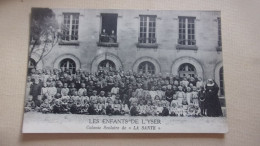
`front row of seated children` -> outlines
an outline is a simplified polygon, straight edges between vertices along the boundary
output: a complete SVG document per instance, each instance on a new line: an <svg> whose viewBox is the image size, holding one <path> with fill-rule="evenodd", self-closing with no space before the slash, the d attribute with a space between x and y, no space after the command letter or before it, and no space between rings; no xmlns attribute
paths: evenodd
<svg viewBox="0 0 260 146"><path fill-rule="evenodd" d="M171 102L168 101L164 95L161 99L157 94L152 100L151 96L144 97L140 96L134 96L129 99L128 102L124 101L121 101L118 95L111 95L111 93L108 93L108 97L105 97L105 92L101 91L99 96L96 91L93 91L93 95L89 97L87 96L86 92L83 92L82 96L78 96L75 91L72 96L68 96L66 91L62 95L58 93L56 95L52 96L46 94L42 96L40 94L38 99L42 102L39 107L34 104L31 97L28 98L25 108L25 112L32 111L36 111L44 113L69 113L76 114L99 115L120 115L143 116L198 116L203 115L199 106L198 96L192 95L192 92L188 92L184 96L183 92L177 92L177 94L174 94L173 98Z"/></svg>

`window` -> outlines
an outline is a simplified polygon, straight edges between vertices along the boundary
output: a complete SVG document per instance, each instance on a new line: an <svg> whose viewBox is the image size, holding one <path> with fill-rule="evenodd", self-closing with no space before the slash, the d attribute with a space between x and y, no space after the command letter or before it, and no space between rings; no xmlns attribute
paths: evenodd
<svg viewBox="0 0 260 146"><path fill-rule="evenodd" d="M179 76L181 77L185 77L190 76L191 77L195 77L196 73L196 69L195 68L192 64L186 63L182 64L179 68Z"/></svg>
<svg viewBox="0 0 260 146"><path fill-rule="evenodd" d="M155 67L153 63L146 61L141 63L140 64L138 67L138 72L140 73L144 73L155 74Z"/></svg>
<svg viewBox="0 0 260 146"><path fill-rule="evenodd" d="M101 68L104 70L111 70L109 71L114 70L115 70L115 63L113 61L109 60L104 60L100 62L98 66L99 70Z"/></svg>
<svg viewBox="0 0 260 146"><path fill-rule="evenodd" d="M62 40L65 41L78 41L78 37L79 21L79 14L77 13L63 13L64 17L63 24L65 28L62 31L63 37L62 35Z"/></svg>
<svg viewBox="0 0 260 146"><path fill-rule="evenodd" d="M179 17L179 37L178 44L183 45L196 45L195 34L195 17Z"/></svg>
<svg viewBox="0 0 260 146"><path fill-rule="evenodd" d="M146 44L152 44L156 43L156 16L146 15L140 15L140 30L139 39L139 43Z"/></svg>
<svg viewBox="0 0 260 146"><path fill-rule="evenodd" d="M218 23L218 46L222 46L222 42L221 31L221 18L220 17L217 19Z"/></svg>
<svg viewBox="0 0 260 146"><path fill-rule="evenodd" d="M224 80L223 67L221 67L219 73L220 87L220 95L225 95L224 88Z"/></svg>
<svg viewBox="0 0 260 146"><path fill-rule="evenodd" d="M102 15L101 13L101 33L100 33L98 45L100 46L111 47L118 47L117 38L117 22L118 14L103 13Z"/></svg>
<svg viewBox="0 0 260 146"><path fill-rule="evenodd" d="M64 70L69 70L70 72L75 73L76 69L76 63L71 59L65 59L61 61L60 66L61 70L66 71Z"/></svg>

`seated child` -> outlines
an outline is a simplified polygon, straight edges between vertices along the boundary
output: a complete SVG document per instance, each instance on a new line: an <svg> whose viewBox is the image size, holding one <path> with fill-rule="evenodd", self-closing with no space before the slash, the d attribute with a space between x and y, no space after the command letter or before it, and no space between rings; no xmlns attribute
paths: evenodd
<svg viewBox="0 0 260 146"><path fill-rule="evenodd" d="M130 115L133 116L138 116L139 114L137 107L137 102L134 102L131 107L130 110Z"/></svg>
<svg viewBox="0 0 260 146"><path fill-rule="evenodd" d="M70 97L66 95L68 93L64 93L64 96L62 96L61 101L61 113L68 113L70 109L69 110L68 102L70 98Z"/></svg>
<svg viewBox="0 0 260 146"><path fill-rule="evenodd" d="M121 109L120 100L116 100L114 101L114 105L113 112L114 110L113 115L120 115L121 113Z"/></svg>
<svg viewBox="0 0 260 146"><path fill-rule="evenodd" d="M157 108L157 115L161 116L162 115L163 107L163 103L160 101L159 100L156 110Z"/></svg>
<svg viewBox="0 0 260 146"><path fill-rule="evenodd" d="M32 96L28 97L26 102L25 105L25 112L33 111L35 107L35 105L32 99Z"/></svg>
<svg viewBox="0 0 260 146"><path fill-rule="evenodd" d="M61 90L61 94L63 97L66 93L67 96L69 94L69 90L68 85L67 83L64 83L64 85L62 89Z"/></svg>
<svg viewBox="0 0 260 146"><path fill-rule="evenodd" d="M166 104L164 102L163 105L163 109L161 115L164 116L168 116L169 115L169 111Z"/></svg>
<svg viewBox="0 0 260 146"><path fill-rule="evenodd" d="M137 105L138 109L139 115L144 116L146 116L146 108L145 99L144 99L140 101L138 107Z"/></svg>
<svg viewBox="0 0 260 146"><path fill-rule="evenodd" d="M53 113L60 113L61 111L61 103L60 99L55 99L54 102L54 106L53 104L52 109Z"/></svg>
<svg viewBox="0 0 260 146"><path fill-rule="evenodd" d="M90 100L90 102L88 110L89 115L97 115L98 114L97 111L97 100Z"/></svg>
<svg viewBox="0 0 260 146"><path fill-rule="evenodd" d="M108 115L112 115L114 111L113 107L114 109L112 100L108 100L108 104L107 102L108 105L106 107L106 114Z"/></svg>
<svg viewBox="0 0 260 146"><path fill-rule="evenodd" d="M43 113L50 113L51 111L51 107L47 98L46 98L42 104L40 106L40 111Z"/></svg>
<svg viewBox="0 0 260 146"><path fill-rule="evenodd" d="M82 106L81 113L84 114L88 114L89 102L89 100L85 98L83 98Z"/></svg>
<svg viewBox="0 0 260 146"><path fill-rule="evenodd" d="M121 108L122 106L121 111L121 115L129 115L130 113L130 111L127 104L121 104Z"/></svg>

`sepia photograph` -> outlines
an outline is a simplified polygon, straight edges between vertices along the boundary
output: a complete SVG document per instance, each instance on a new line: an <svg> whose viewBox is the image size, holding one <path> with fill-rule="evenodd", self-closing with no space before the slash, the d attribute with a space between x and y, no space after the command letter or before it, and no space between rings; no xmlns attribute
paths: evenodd
<svg viewBox="0 0 260 146"><path fill-rule="evenodd" d="M23 133L224 133L228 132L226 109L224 81L224 72L222 50L221 11L145 10L107 9L96 9L32 8L30 19L30 33L28 45L28 55L27 78L24 108Z"/></svg>

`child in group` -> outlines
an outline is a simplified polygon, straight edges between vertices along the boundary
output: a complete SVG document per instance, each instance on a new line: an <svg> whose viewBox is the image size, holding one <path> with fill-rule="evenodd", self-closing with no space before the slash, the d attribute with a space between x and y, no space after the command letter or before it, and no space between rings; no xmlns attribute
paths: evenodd
<svg viewBox="0 0 260 146"><path fill-rule="evenodd" d="M48 94L48 90L47 83L45 82L43 82L43 85L41 89L41 95L45 95Z"/></svg>
<svg viewBox="0 0 260 146"><path fill-rule="evenodd" d="M105 93L104 91L100 91L100 95L97 97L99 101L100 100L103 104L103 101L105 104L106 100Z"/></svg>
<svg viewBox="0 0 260 146"><path fill-rule="evenodd" d="M113 115L120 115L121 113L121 109L120 100L116 100L115 99L114 104L113 108L114 106L113 110L113 112L114 110Z"/></svg>
<svg viewBox="0 0 260 146"><path fill-rule="evenodd" d="M40 106L40 111L43 113L50 113L51 111L51 107L49 102L47 98L46 98L42 104Z"/></svg>
<svg viewBox="0 0 260 146"><path fill-rule="evenodd" d="M178 86L178 90L176 94L177 95L178 105L182 105L182 102L183 100L186 96L184 92L183 93L183 89L182 86Z"/></svg>
<svg viewBox="0 0 260 146"><path fill-rule="evenodd" d="M186 96L184 99L183 97L182 104L182 112L183 116L186 116L187 114L188 108L188 104L189 106Z"/></svg>
<svg viewBox="0 0 260 146"><path fill-rule="evenodd" d="M57 87L56 89L55 84L56 83L52 82L51 81L50 86L48 89L48 94L52 97L54 97L55 96L57 92Z"/></svg>
<svg viewBox="0 0 260 146"><path fill-rule="evenodd" d="M127 104L121 104L121 108L122 106L121 111L121 115L129 115L130 113L130 111Z"/></svg>
<svg viewBox="0 0 260 146"><path fill-rule="evenodd" d="M136 88L135 93L136 95L134 96L138 97L142 97L143 95L143 90L140 83L138 84L137 85L137 90Z"/></svg>
<svg viewBox="0 0 260 146"><path fill-rule="evenodd" d="M201 77L199 77L197 82L196 83L196 87L199 88L203 87L203 82Z"/></svg>
<svg viewBox="0 0 260 146"><path fill-rule="evenodd" d="M97 91L95 90L94 89L93 94L94 95L90 96L90 99L91 103L96 104L97 104L97 100L98 96L97 95Z"/></svg>
<svg viewBox="0 0 260 146"><path fill-rule="evenodd" d="M75 91L76 93L77 89L75 87L75 83L71 83L70 86L69 91L69 95L73 95Z"/></svg>
<svg viewBox="0 0 260 146"><path fill-rule="evenodd" d="M167 101L171 103L172 99L173 101L173 97L174 91L173 93L172 86L171 85L167 85L167 88L165 92L165 96Z"/></svg>
<svg viewBox="0 0 260 146"><path fill-rule="evenodd" d="M82 106L81 113L84 114L88 114L89 101L90 100L86 98L82 98L83 102L82 101Z"/></svg>
<svg viewBox="0 0 260 146"><path fill-rule="evenodd" d="M164 95L161 100L161 102L163 105L164 107L164 105L168 108L170 106L170 102L166 100L166 97Z"/></svg>
<svg viewBox="0 0 260 146"><path fill-rule="evenodd" d="M70 98L70 97L66 95L68 93L64 93L64 96L61 97L61 113L68 113L70 109L69 107L68 102Z"/></svg>
<svg viewBox="0 0 260 146"><path fill-rule="evenodd" d="M137 102L134 102L131 107L130 110L130 115L133 116L138 116L139 114L137 106Z"/></svg>
<svg viewBox="0 0 260 146"><path fill-rule="evenodd" d="M192 92L192 101L193 105L198 106L199 106L198 92L196 87L194 85Z"/></svg>
<svg viewBox="0 0 260 146"><path fill-rule="evenodd" d="M188 87L189 83L189 80L188 82L186 77L185 76L181 82L181 84L182 84L186 87Z"/></svg>
<svg viewBox="0 0 260 146"><path fill-rule="evenodd" d="M53 113L60 113L61 111L61 104L60 99L55 99L54 102L54 106L53 104L52 109Z"/></svg>
<svg viewBox="0 0 260 146"><path fill-rule="evenodd" d="M162 103L163 107L163 109L161 113L162 116L168 116L169 114L169 110L166 103Z"/></svg>
<svg viewBox="0 0 260 146"><path fill-rule="evenodd" d="M96 115L97 113L97 108L96 110L97 106L96 103L97 105L97 101L93 100L90 100L89 107L88 106L88 111L89 115ZM95 102L95 103L94 104L94 102Z"/></svg>
<svg viewBox="0 0 260 146"><path fill-rule="evenodd" d="M99 98L97 101L96 107L97 111L97 114L102 115L106 114L105 113L104 109L105 111L103 101Z"/></svg>
<svg viewBox="0 0 260 146"><path fill-rule="evenodd" d="M156 106L157 114L157 116L161 116L162 114L163 108L163 104L160 100Z"/></svg>
<svg viewBox="0 0 260 146"><path fill-rule="evenodd" d="M119 90L118 83L115 83L113 88L112 86L111 92L112 96L117 95L115 94L119 94Z"/></svg>
<svg viewBox="0 0 260 146"><path fill-rule="evenodd" d="M82 102L82 104L85 104L86 101L88 103L90 99L87 95L87 92L83 92L83 94L81 98Z"/></svg>
<svg viewBox="0 0 260 146"><path fill-rule="evenodd" d="M155 87L153 86L152 86L150 91L149 92L150 96L151 94L152 102L157 94L158 96L157 91L155 91Z"/></svg>
<svg viewBox="0 0 260 146"><path fill-rule="evenodd" d="M69 93L70 89L68 88L68 84L66 83L64 83L63 88L61 90L61 94L63 97L66 93L66 97Z"/></svg>
<svg viewBox="0 0 260 146"><path fill-rule="evenodd" d="M32 96L31 96L27 98L25 105L25 112L29 112L34 110L35 106L35 104L32 99Z"/></svg>
<svg viewBox="0 0 260 146"><path fill-rule="evenodd" d="M152 104L152 100L148 100L145 108L145 112L147 116L149 116L153 115L153 109Z"/></svg>
<svg viewBox="0 0 260 146"><path fill-rule="evenodd" d="M81 87L78 91L78 96L82 97L80 96L82 96L84 92L87 92L87 89L85 87L85 83L81 83Z"/></svg>
<svg viewBox="0 0 260 146"><path fill-rule="evenodd" d="M108 100L108 102L106 108L106 114L110 116L114 113L113 101L112 100Z"/></svg>
<svg viewBox="0 0 260 146"><path fill-rule="evenodd" d="M192 102L191 102L193 98L193 93L192 95L191 88L189 87L187 87L186 98L189 106L190 105L191 105Z"/></svg>
<svg viewBox="0 0 260 146"><path fill-rule="evenodd" d="M175 102L175 100L172 101L170 107L169 107L169 114L170 114L170 116L177 116L178 114L177 114L177 106L178 106L178 102ZM177 101L177 100L176 101Z"/></svg>
<svg viewBox="0 0 260 146"><path fill-rule="evenodd" d="M202 117L203 116L207 115L206 114L205 103L205 94L204 96L205 92L203 87L199 87L201 88L197 88L199 89L198 92L199 105Z"/></svg>
<svg viewBox="0 0 260 146"><path fill-rule="evenodd" d="M137 107L139 114L139 115L144 116L146 116L146 106L144 98L143 100L140 100L139 105Z"/></svg>

